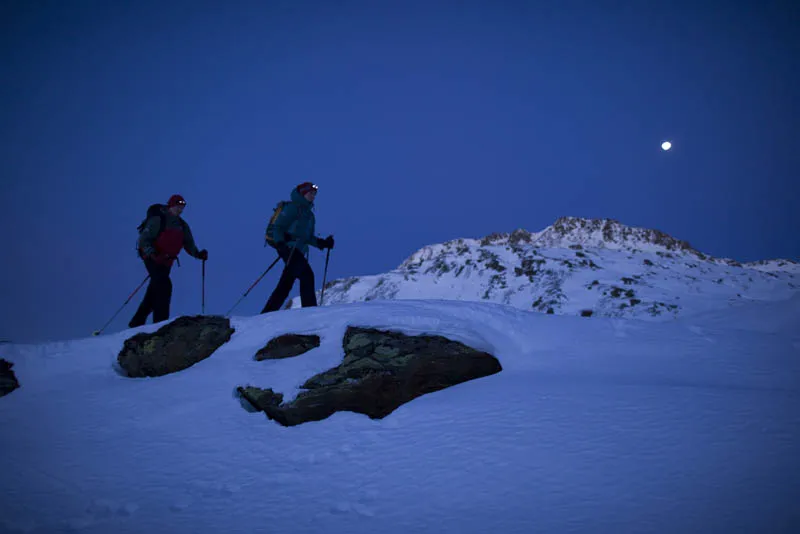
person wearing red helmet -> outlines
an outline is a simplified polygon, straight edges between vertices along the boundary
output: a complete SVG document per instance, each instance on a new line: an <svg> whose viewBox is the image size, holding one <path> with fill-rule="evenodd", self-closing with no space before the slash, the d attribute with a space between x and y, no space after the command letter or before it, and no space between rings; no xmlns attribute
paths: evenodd
<svg viewBox="0 0 800 534"><path fill-rule="evenodd" d="M291 200L283 206L277 217L268 229L270 244L274 247L285 264L280 280L261 312L265 313L279 310L291 291L295 279L300 281L301 307L317 306L314 286L314 273L305 256L308 250L308 245L313 245L321 250L334 248L333 235L323 239L315 236L315 217L313 209L318 187L310 182L304 182L293 189L290 196Z"/></svg>
<svg viewBox="0 0 800 534"><path fill-rule="evenodd" d="M185 248L188 254L200 260L207 260L208 252L197 248L188 224L182 219L181 215L187 203L182 196L177 194L170 197L166 206L161 206L158 212L148 217L141 227L137 247L140 255L150 276L150 281L143 299L135 314L129 323L131 328L143 325L152 311L153 323L168 320L172 293L172 283L170 279L170 271L181 250Z"/></svg>

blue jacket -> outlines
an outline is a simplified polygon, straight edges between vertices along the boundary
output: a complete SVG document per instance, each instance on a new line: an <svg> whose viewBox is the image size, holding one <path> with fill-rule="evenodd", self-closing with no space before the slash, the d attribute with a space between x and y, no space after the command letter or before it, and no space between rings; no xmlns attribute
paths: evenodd
<svg viewBox="0 0 800 534"><path fill-rule="evenodd" d="M271 237L276 245L284 242L290 249L294 247L305 256L309 244L321 249L319 238L315 236L315 216L313 212L313 204L304 198L296 189L292 190L289 203L285 205L274 222L271 232Z"/></svg>

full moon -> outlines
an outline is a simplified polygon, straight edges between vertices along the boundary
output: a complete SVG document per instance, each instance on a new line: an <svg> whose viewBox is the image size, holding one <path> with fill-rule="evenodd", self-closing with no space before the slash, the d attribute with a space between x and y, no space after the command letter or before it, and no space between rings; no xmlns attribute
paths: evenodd
<svg viewBox="0 0 800 534"><path fill-rule="evenodd" d="M672 146L671 142L667 141L664 141L661 145L662 150L666 151L670 150L671 146Z"/></svg>

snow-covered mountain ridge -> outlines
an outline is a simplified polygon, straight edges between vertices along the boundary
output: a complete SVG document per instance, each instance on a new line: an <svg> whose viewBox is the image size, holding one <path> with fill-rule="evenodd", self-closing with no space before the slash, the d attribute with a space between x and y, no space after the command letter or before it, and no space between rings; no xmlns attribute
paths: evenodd
<svg viewBox="0 0 800 534"><path fill-rule="evenodd" d="M562 217L544 230L534 233L521 229L508 233L495 233L480 239L458 239L421 248L393 270L384 274L354 277L331 281L325 288L325 304L346 303L386 299L434 299L499 302L522 309L553 313L661 319L727 307L746 300L779 300L790 297L800 289L800 264L792 260L780 259L743 263L727 258L716 258L696 250L688 243L658 230L627 226L615 220ZM299 299L293 299L286 307L300 307Z"/></svg>

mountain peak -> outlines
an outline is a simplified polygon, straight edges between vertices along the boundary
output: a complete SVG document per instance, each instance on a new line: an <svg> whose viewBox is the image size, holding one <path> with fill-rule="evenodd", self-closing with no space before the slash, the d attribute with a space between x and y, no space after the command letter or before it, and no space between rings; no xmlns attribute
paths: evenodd
<svg viewBox="0 0 800 534"><path fill-rule="evenodd" d="M677 239L659 230L636 227L625 225L614 219L595 219L565 216L558 219L549 227L538 233L533 241L537 246L556 247L567 247L573 245L580 245L601 248L618 249L627 248L645 250L653 250L682 251L699 254L688 242Z"/></svg>
<svg viewBox="0 0 800 534"><path fill-rule="evenodd" d="M577 245L588 247L615 249L661 250L674 252L681 251L699 254L688 242L677 239L659 230L627 226L614 219L596 219L565 216L557 219L552 225L537 233L533 233L521 228L509 233L493 233L479 240L481 246L528 244L549 248L567 248Z"/></svg>
<svg viewBox="0 0 800 534"><path fill-rule="evenodd" d="M574 217L561 217L543 231L533 233L521 228L508 233L494 233L478 239L462 238L422 247L392 271L384 274L335 280L326 285L326 303L339 303L387 299L432 299L490 301L546 313L650 319L675 317L682 314L727 307L739 301L779 299L796 294L800 288L794 279L800 275L800 265L791 260L771 260L742 264L733 260L708 256L692 248L688 242L676 239L659 230L627 226L613 219L594 219ZM294 299L288 307L299 307L299 299Z"/></svg>

